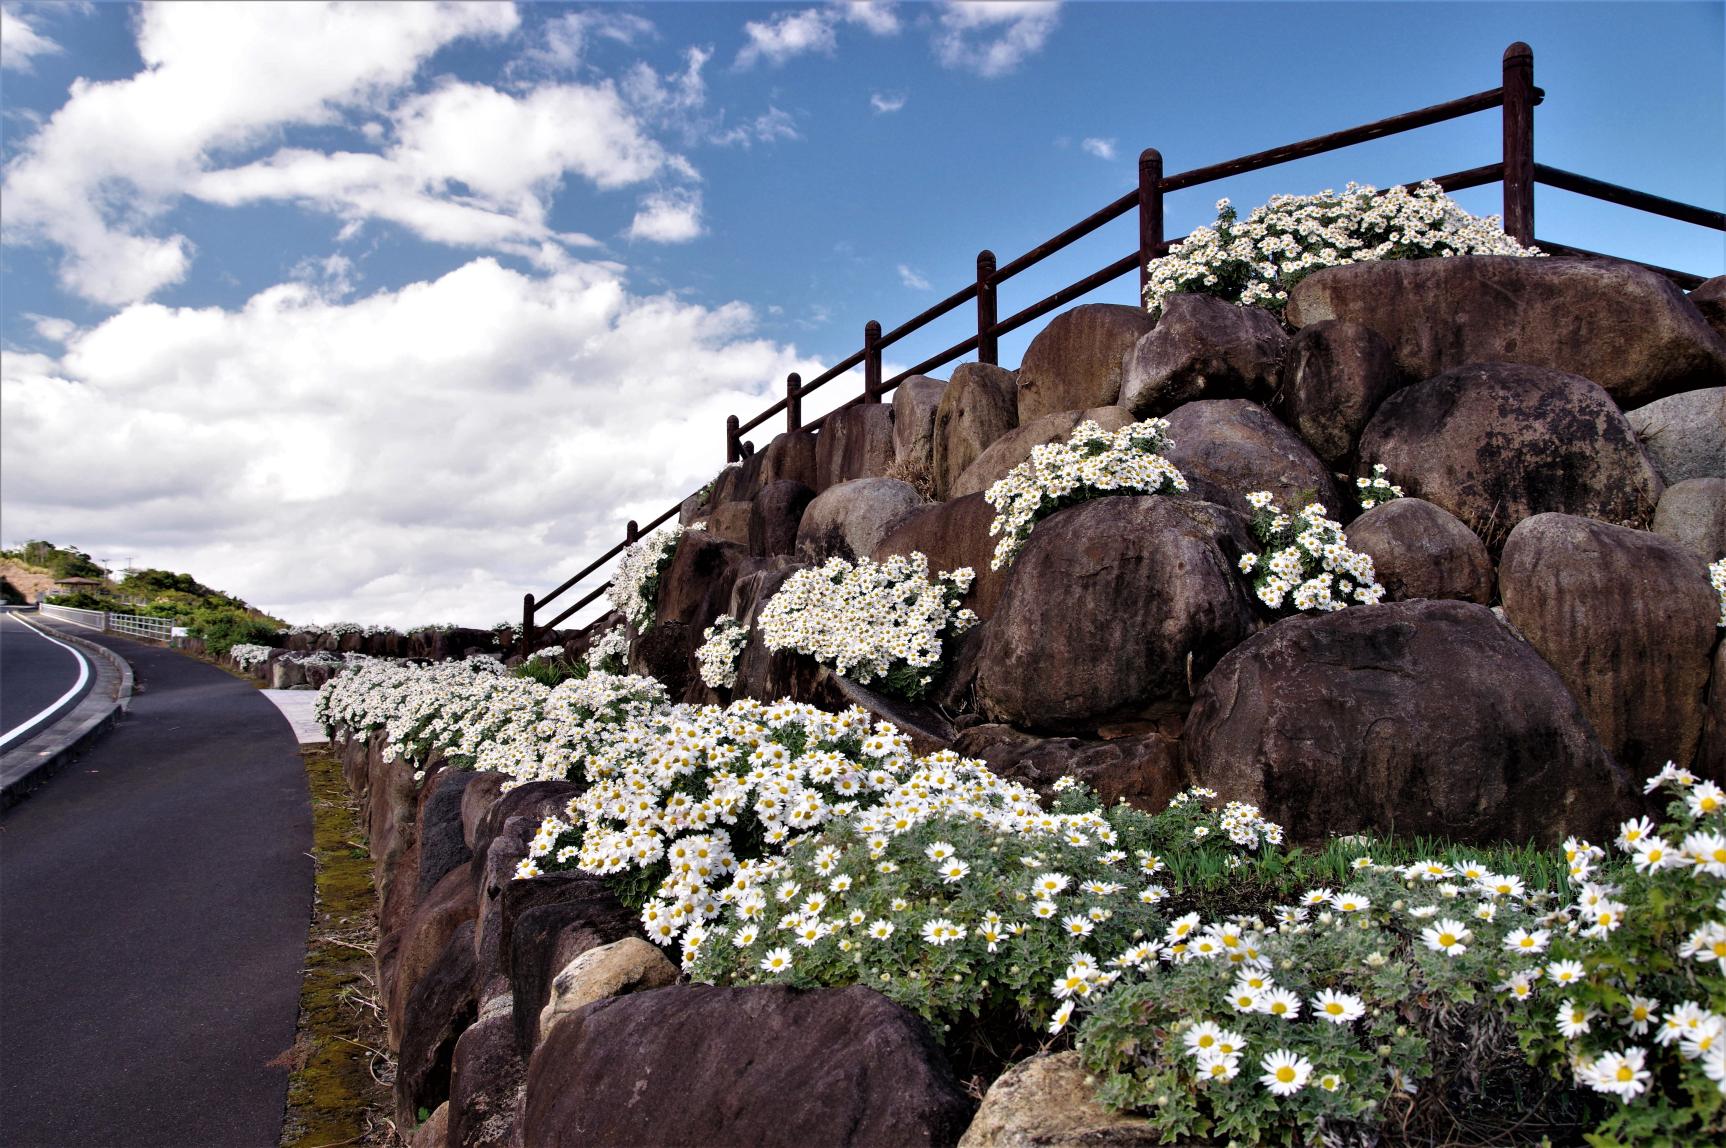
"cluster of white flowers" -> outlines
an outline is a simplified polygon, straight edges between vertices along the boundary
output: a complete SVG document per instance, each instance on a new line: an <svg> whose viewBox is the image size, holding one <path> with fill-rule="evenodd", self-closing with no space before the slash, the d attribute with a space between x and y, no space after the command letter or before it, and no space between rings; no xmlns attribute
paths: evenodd
<svg viewBox="0 0 1726 1148"><path fill-rule="evenodd" d="M670 868L643 911L643 926L660 944L687 943L689 930L720 915L723 906L739 901L779 871L776 857L838 816L856 815L871 833L905 819L905 828L928 812L956 808L959 801L979 801L999 815L1035 820L1043 817L1034 792L995 777L981 762L963 761L950 752L914 760L908 740L887 722L875 723L857 706L836 715L805 704L744 699L725 707L675 707L652 729L635 728L637 736L625 752L587 762L591 788L571 801L566 816L543 823L516 875L531 878L548 862L606 876L644 870L664 860ZM761 842L762 857L740 857L734 836Z"/></svg>
<svg viewBox="0 0 1726 1148"><path fill-rule="evenodd" d="M245 643L240 643L230 647L229 656L240 669L248 670L267 661L275 651L274 647Z"/></svg>
<svg viewBox="0 0 1726 1148"><path fill-rule="evenodd" d="M738 658L747 640L747 629L729 614L723 614L703 632L704 641L695 654L701 680L712 689L730 688L736 684Z"/></svg>
<svg viewBox="0 0 1726 1148"><path fill-rule="evenodd" d="M1402 487L1390 483L1386 475L1387 468L1382 464L1373 464L1371 477L1357 478L1356 483L1360 505L1363 510L1369 510L1378 505L1405 496Z"/></svg>
<svg viewBox="0 0 1726 1148"><path fill-rule="evenodd" d="M352 635L373 636L399 634L395 628L388 626L365 624L350 622L338 622L327 625L309 624L295 625L278 632L285 636L305 636L314 638L326 636L342 637Z"/></svg>
<svg viewBox="0 0 1726 1148"><path fill-rule="evenodd" d="M1281 312L1291 287L1304 276L1322 268L1370 261L1474 254L1532 256L1543 254L1536 248L1523 246L1502 231L1498 216L1474 217L1449 198L1436 183L1426 181L1411 189L1400 185L1386 190L1350 183L1340 197L1329 189L1310 196L1276 195L1241 222L1228 199L1218 200L1215 225L1194 229L1171 253L1151 262L1144 297L1148 310L1158 315L1168 297L1181 292L1202 293Z"/></svg>
<svg viewBox="0 0 1726 1148"><path fill-rule="evenodd" d="M449 764L506 774L505 789L532 781L575 779L598 763L614 758L672 708L663 686L651 679L592 672L582 679L566 681L554 687L508 674L494 658L478 658L423 666L377 659L367 661L327 683L320 691L314 714L327 729L343 729L355 734L383 731L385 761L405 757L424 763L433 751L441 751Z"/></svg>
<svg viewBox="0 0 1726 1148"><path fill-rule="evenodd" d="M659 578L674 556L678 542L687 530L701 529L699 525L686 528L674 522L639 540L622 552L612 576L606 598L640 631L652 625Z"/></svg>
<svg viewBox="0 0 1726 1148"><path fill-rule="evenodd" d="M943 639L960 634L978 622L974 612L957 605L975 578L969 567L939 574L931 583L926 555L915 552L878 563L863 558L854 563L835 557L820 567L796 571L764 606L756 624L768 649L798 651L863 684L882 681L884 688L914 698L930 685L943 653Z"/></svg>
<svg viewBox="0 0 1726 1148"><path fill-rule="evenodd" d="M629 649L629 641L626 629L621 625L610 628L592 643L585 658L588 668L596 670L606 670L609 663L620 669L627 664Z"/></svg>
<svg viewBox="0 0 1726 1148"><path fill-rule="evenodd" d="M1720 599L1720 615L1717 625L1721 627L1726 627L1726 558L1722 558L1709 566L1710 581Z"/></svg>
<svg viewBox="0 0 1726 1148"><path fill-rule="evenodd" d="M985 500L997 511L989 533L1000 536L991 564L996 571L1009 564L1022 548L1037 521L1069 505L1097 497L1118 494L1166 494L1186 491L1188 485L1178 469L1162 455L1173 445L1166 435L1168 421L1152 418L1109 432L1089 419L1077 426L1067 442L1038 445L1031 455L985 492Z"/></svg>
<svg viewBox="0 0 1726 1148"><path fill-rule="evenodd" d="M1256 513L1251 525L1254 535L1267 550L1264 554L1244 554L1238 563L1242 573L1251 576L1257 597L1272 609L1283 609L1286 602L1299 611L1333 612L1354 604L1374 605L1381 601L1386 590L1377 582L1372 558L1349 548L1340 523L1326 517L1326 508L1316 502L1290 516L1277 507L1270 492L1258 491L1247 496Z"/></svg>
<svg viewBox="0 0 1726 1148"><path fill-rule="evenodd" d="M564 648L558 645L544 647L531 653L524 659L528 663L555 660L564 657Z"/></svg>

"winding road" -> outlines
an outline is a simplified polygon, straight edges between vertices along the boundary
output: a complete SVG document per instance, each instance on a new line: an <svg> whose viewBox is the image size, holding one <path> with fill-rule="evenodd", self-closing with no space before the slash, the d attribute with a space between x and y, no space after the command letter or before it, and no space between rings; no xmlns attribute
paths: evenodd
<svg viewBox="0 0 1726 1148"><path fill-rule="evenodd" d="M89 691L95 676L83 653L40 632L9 611L0 611L0 750L8 750L29 741L71 710Z"/></svg>
<svg viewBox="0 0 1726 1148"><path fill-rule="evenodd" d="M138 683L128 716L47 784L0 819L0 1144L10 1148L274 1148L280 1132L312 895L311 816L305 776L294 734L280 711L243 680L181 654L109 635L80 632L128 659ZM57 672L47 653L13 643L16 619L6 619L0 658L42 659L43 673ZM50 682L22 689L19 712L54 694ZM8 729L13 719L11 668L3 681Z"/></svg>

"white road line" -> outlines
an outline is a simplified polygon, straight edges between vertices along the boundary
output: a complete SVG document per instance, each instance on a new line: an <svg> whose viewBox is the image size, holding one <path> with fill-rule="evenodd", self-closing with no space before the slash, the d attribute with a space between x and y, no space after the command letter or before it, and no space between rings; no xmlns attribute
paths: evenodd
<svg viewBox="0 0 1726 1148"><path fill-rule="evenodd" d="M0 736L0 749L18 739L44 721L70 699L76 696L90 678L90 667L88 661L80 651L32 626L7 610L6 616L14 618L28 630L63 648L73 655L79 666L79 675L75 684L59 698L26 722Z"/></svg>

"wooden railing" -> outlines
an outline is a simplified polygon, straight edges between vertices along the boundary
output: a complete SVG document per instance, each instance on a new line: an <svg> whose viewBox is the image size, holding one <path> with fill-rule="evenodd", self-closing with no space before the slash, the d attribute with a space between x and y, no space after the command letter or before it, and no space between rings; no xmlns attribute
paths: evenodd
<svg viewBox="0 0 1726 1148"><path fill-rule="evenodd" d="M787 431L819 430L828 417L853 406L879 402L907 379L939 369L975 352L980 363L997 364L999 339L1137 268L1140 297L1149 278L1148 265L1183 240L1164 235L1164 197L1172 193L1497 108L1502 110L1502 155L1492 163L1429 178L1449 193L1501 181L1503 188L1502 229L1520 242L1563 256L1613 258L1597 252L1536 238L1534 187L1539 184L1726 232L1726 213L1682 203L1534 162L1533 110L1545 96L1533 83L1533 52L1519 41L1504 51L1500 87L1344 130L1167 176L1160 151L1148 148L1139 156L1136 188L1002 266L990 250L979 252L972 282L888 332L872 319L864 325L863 346L806 383L795 373L788 375L784 397L746 421L730 415L725 430L726 463L737 463L754 449L743 436L783 412ZM1137 211L1138 248L1037 302L999 320L998 291L1004 283L1111 222ZM681 501L647 524L628 523L624 539L547 595L523 597L522 651L532 650L536 630L552 629L598 598L611 584L601 584L547 622L535 624L539 611L590 576L639 538L680 513ZM974 301L977 333L883 380L882 357L887 349L931 323ZM864 372L864 391L820 418L803 424L802 398L860 366ZM1700 284L1701 276L1642 262L1687 289Z"/></svg>

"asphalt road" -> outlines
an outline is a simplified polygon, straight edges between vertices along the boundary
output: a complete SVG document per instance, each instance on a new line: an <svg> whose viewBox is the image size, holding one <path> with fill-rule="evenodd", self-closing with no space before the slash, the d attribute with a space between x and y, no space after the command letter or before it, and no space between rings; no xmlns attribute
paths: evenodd
<svg viewBox="0 0 1726 1148"><path fill-rule="evenodd" d="M10 1148L275 1148L284 1111L287 1070L276 1062L293 1044L303 957L312 899L311 817L305 776L291 728L279 711L246 682L180 654L113 636L88 635L130 660L139 686L127 717L51 782L0 819L0 1144Z"/></svg>
<svg viewBox="0 0 1726 1148"><path fill-rule="evenodd" d="M78 652L44 638L7 611L0 611L0 743L6 750L22 744L41 733L72 708L87 694L95 679ZM7 740L7 735L49 710L53 711L16 740ZM69 693L79 681L83 669L83 687Z"/></svg>

